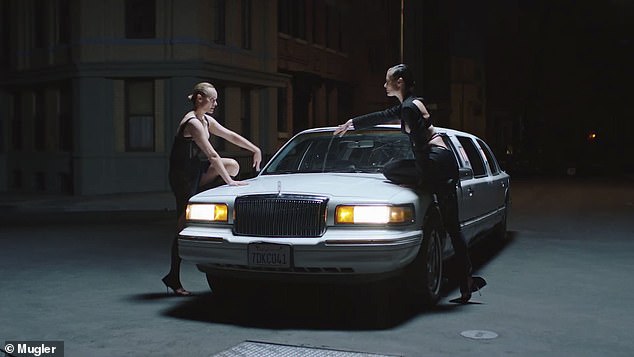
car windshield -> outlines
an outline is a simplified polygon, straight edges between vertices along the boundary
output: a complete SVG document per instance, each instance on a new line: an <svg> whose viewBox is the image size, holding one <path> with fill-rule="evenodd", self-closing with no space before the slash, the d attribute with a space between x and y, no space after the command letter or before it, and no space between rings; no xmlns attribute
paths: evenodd
<svg viewBox="0 0 634 357"><path fill-rule="evenodd" d="M352 172L375 173L380 172L387 163L398 159L413 158L408 137L399 131L395 130L367 130L363 131L351 131L343 136L333 136L332 131L305 134L297 136L277 154L263 172L263 175L324 172Z"/></svg>

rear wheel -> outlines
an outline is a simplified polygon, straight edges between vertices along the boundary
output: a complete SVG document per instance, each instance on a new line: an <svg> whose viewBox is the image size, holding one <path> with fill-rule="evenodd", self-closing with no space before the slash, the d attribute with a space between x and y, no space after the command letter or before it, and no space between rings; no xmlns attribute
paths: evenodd
<svg viewBox="0 0 634 357"><path fill-rule="evenodd" d="M440 298L440 293L442 281L443 261L443 254L442 244L445 233L438 217L429 217L423 229L423 239L418 254L413 262L406 268L405 275L407 286L414 295L418 301L422 302L426 306L432 306L436 304Z"/></svg>

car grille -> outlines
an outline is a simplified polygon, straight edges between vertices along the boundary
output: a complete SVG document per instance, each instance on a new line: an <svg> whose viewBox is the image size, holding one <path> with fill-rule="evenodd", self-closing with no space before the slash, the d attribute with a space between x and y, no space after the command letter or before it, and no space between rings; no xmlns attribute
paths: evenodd
<svg viewBox="0 0 634 357"><path fill-rule="evenodd" d="M235 199L235 209L234 234L267 237L319 237L325 232L326 222L326 210L328 199L320 196L288 195L273 195L261 195L241 196Z"/></svg>

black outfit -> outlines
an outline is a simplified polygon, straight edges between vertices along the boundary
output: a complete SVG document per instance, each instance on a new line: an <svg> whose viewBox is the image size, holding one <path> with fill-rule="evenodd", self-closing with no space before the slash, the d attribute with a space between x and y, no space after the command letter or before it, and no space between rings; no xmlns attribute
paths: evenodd
<svg viewBox="0 0 634 357"><path fill-rule="evenodd" d="M177 219L179 219L185 212L188 200L194 195L199 192L199 186L200 180L203 174L209 167L209 162L200 160L204 156L199 148L191 137L187 138L183 136L184 129L189 121L197 118L193 117L186 120L179 128L175 136L170 156L169 180L171 189L175 196ZM179 275L181 259L178 252L178 234L175 235L171 250L171 267L168 276L172 277L176 280L179 280Z"/></svg>
<svg viewBox="0 0 634 357"><path fill-rule="evenodd" d="M460 227L456 186L459 182L458 166L454 154L446 148L428 144L427 131L431 124L431 120L424 117L413 101L416 99L423 100L410 95L400 104L385 110L364 115L353 118L353 125L357 130L400 119L401 123L401 129L409 138L415 159L403 159L393 161L384 166L383 174L388 180L400 184L412 185L436 194L445 229L449 235L459 264L459 279L461 290L467 289L467 280L471 273L471 264L468 254L466 243Z"/></svg>
<svg viewBox="0 0 634 357"><path fill-rule="evenodd" d="M186 120L179 128L175 136L170 156L169 180L171 189L175 196L176 200L176 205L177 217L180 217L185 211L186 206L189 199L198 192L199 183L202 176L209 166L209 162L200 159L205 159L200 149L191 137L187 138L183 136L184 129L189 121L197 118L193 117Z"/></svg>

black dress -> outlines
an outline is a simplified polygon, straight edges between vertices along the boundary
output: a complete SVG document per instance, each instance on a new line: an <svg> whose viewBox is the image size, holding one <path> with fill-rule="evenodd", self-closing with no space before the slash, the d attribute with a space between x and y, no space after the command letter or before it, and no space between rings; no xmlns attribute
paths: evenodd
<svg viewBox="0 0 634 357"><path fill-rule="evenodd" d="M175 197L177 218L180 221L185 212L188 201L194 195L199 192L199 185L201 177L210 165L208 161L203 161L202 152L192 138L187 138L183 136L184 129L189 121L197 118L191 117L181 124L175 136L170 155L169 180L171 189ZM171 250L171 263L170 270L165 279L172 281L176 288L182 287L179 280L181 257L180 259L178 248L178 231L173 240Z"/></svg>
<svg viewBox="0 0 634 357"><path fill-rule="evenodd" d="M199 191L199 184L202 176L209 166L209 162L201 159L202 152L191 137L187 138L183 136L184 129L189 121L197 118L193 117L186 120L179 128L175 136L170 155L169 180L170 186L176 200L176 210L178 219L184 213L188 200Z"/></svg>

